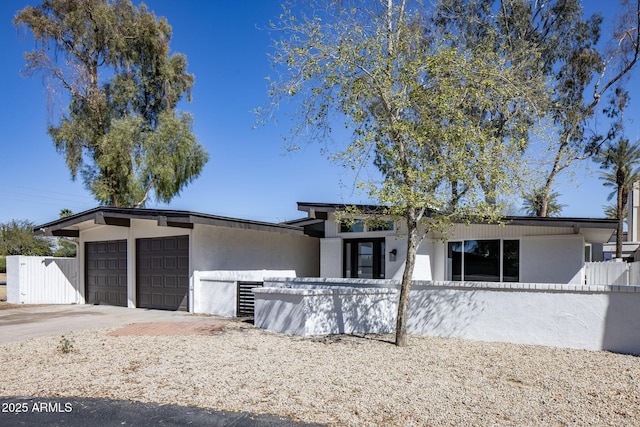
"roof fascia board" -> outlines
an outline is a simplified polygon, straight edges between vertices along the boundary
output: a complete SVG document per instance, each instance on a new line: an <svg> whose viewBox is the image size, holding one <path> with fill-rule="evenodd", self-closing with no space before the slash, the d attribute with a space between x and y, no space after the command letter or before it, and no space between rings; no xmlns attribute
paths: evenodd
<svg viewBox="0 0 640 427"><path fill-rule="evenodd" d="M37 228L40 235L46 233L50 235L58 230L70 233L69 227L75 227L80 223L88 221L96 225L109 225L131 227L131 219L139 219L156 221L160 226L174 227L192 229L195 223L233 228L286 233L304 235L303 228L295 225L279 224L262 222L181 211L120 208L104 207L99 207L72 216L45 224Z"/></svg>
<svg viewBox="0 0 640 427"><path fill-rule="evenodd" d="M544 226L557 227L571 227L576 226L579 228L592 228L615 229L617 225L617 220L593 218L568 218L554 217L550 218L528 217L504 217L503 220L506 225ZM322 203L302 202L298 202L298 210L309 213L309 218L318 218L318 213L323 212L334 212L338 210L344 209L349 206L355 206L365 211L370 210L374 211L383 208L383 206L375 205L339 204ZM476 224L488 224L490 223L480 221Z"/></svg>
<svg viewBox="0 0 640 427"><path fill-rule="evenodd" d="M98 225L108 225L126 227L130 227L130 217L125 217L121 215L112 215L108 213L106 214L102 211L95 212L94 223Z"/></svg>
<svg viewBox="0 0 640 427"><path fill-rule="evenodd" d="M277 224L272 224L256 222L245 220L241 220L221 217L209 216L192 216L192 222L205 225L210 225L241 229L261 231L273 231L285 233L299 234L302 235L304 234L302 227Z"/></svg>
<svg viewBox="0 0 640 427"><path fill-rule="evenodd" d="M190 222L171 221L167 221L166 226L168 227L181 228L188 229L192 229L194 228L194 224Z"/></svg>
<svg viewBox="0 0 640 427"><path fill-rule="evenodd" d="M48 234L45 235L50 235L56 237L65 237L78 238L80 234L78 230L67 230L62 229L58 230L52 231Z"/></svg>
<svg viewBox="0 0 640 427"><path fill-rule="evenodd" d="M532 218L531 219L525 218L505 218L505 224L508 225L538 226L561 227L572 227L575 229L588 228L615 229L617 226L617 220L580 218Z"/></svg>

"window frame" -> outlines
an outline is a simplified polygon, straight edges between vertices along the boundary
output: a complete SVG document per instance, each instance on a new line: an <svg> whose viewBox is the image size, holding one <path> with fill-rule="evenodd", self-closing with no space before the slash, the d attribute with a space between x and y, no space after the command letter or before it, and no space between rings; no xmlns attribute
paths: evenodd
<svg viewBox="0 0 640 427"><path fill-rule="evenodd" d="M347 234L356 233L365 233L384 232L395 231L396 228L394 220L382 221L379 225L375 225L369 224L365 219L359 218L355 218L353 225L347 225L341 221L338 222L338 232Z"/></svg>
<svg viewBox="0 0 640 427"><path fill-rule="evenodd" d="M357 248L359 243L373 243L372 266L372 273L373 279L382 279L386 278L386 240L383 236L382 238L365 238L343 239L342 250L342 274L343 278L362 278L355 274L358 270L358 252ZM347 265L350 265L351 274L347 277ZM350 246L350 251L346 251L349 244Z"/></svg>
<svg viewBox="0 0 640 427"><path fill-rule="evenodd" d="M465 279L465 243L472 241L499 241L499 271L500 275L498 281L486 280L484 281L495 283L516 283L520 281L520 275L522 263L521 250L521 239L517 238L481 238L479 239L462 239L448 240L445 249L445 268L446 280L453 281L459 281L453 279L454 266L453 265L453 257L450 257L449 251L450 249L450 244L455 243L461 244L462 248L460 259L460 281L478 281ZM517 275L516 280L509 280L505 282L505 242L517 242ZM451 266L449 263L451 259Z"/></svg>

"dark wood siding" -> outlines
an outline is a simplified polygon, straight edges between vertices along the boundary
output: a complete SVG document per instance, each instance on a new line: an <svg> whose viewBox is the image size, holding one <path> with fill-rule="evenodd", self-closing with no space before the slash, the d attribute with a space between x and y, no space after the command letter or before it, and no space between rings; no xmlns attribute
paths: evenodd
<svg viewBox="0 0 640 427"><path fill-rule="evenodd" d="M137 307L148 308L172 310L188 310L189 262L189 236L180 236L178 237L147 238L136 240L137 271L136 275L137 291Z"/></svg>
<svg viewBox="0 0 640 427"><path fill-rule="evenodd" d="M86 303L91 304L103 304L127 307L127 243L125 239L115 241L85 242Z"/></svg>

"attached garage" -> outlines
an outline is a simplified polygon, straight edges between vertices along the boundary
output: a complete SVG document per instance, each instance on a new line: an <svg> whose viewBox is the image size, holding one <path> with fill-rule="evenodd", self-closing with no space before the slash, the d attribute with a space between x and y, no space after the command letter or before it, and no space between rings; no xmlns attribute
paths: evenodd
<svg viewBox="0 0 640 427"><path fill-rule="evenodd" d="M146 238L136 240L136 246L137 306L141 308L147 308L173 310L188 310L189 270L189 236L178 236L176 237Z"/></svg>
<svg viewBox="0 0 640 427"><path fill-rule="evenodd" d="M86 260L85 270L86 274L86 303L91 304L103 304L127 307L127 240L121 240L111 241L86 242L85 246Z"/></svg>
<svg viewBox="0 0 640 427"><path fill-rule="evenodd" d="M78 302L92 304L105 304L149 309L184 310L206 313L218 313L221 306L231 315L235 315L237 306L236 282L262 281L265 272L289 272L288 276L316 276L319 271L319 239L305 235L305 229L296 225L267 223L185 211L106 207L102 206L39 226L33 231L44 235L78 239ZM199 272L222 272L234 271L247 272L260 272L259 277L241 274L230 283L225 282L221 285L207 282L196 291L195 278ZM250 313L253 283L243 284L240 313ZM225 298L219 298L223 288Z"/></svg>

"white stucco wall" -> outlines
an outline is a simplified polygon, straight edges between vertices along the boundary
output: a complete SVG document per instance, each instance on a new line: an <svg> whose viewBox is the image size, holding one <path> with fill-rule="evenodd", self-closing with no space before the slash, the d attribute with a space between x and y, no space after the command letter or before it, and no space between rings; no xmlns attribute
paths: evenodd
<svg viewBox="0 0 640 427"><path fill-rule="evenodd" d="M253 290L256 299L254 325L261 328L291 335L315 335L344 333L348 334L373 332L378 333L388 333L394 330L398 293L396 289L351 287L342 286L328 289L280 288L257 288Z"/></svg>
<svg viewBox="0 0 640 427"><path fill-rule="evenodd" d="M514 343L594 350L607 350L624 353L640 353L640 286L589 286L564 284L413 282L410 298L408 332L412 334L458 338L483 341ZM305 291L324 291L339 288L349 289L382 286L397 290L399 286L398 280L298 279L270 279L264 283L269 288L256 293L256 318L261 317L260 326L286 333L309 334L305 312L318 311L321 315L317 318L320 325L333 325L331 316L324 314L328 309L325 302L306 297ZM371 333L380 332L377 325L386 325L389 319L383 318L376 322L376 302L363 300L358 308L360 313L365 313L361 327ZM346 313L354 307L335 300L331 309L343 317L358 318L352 313ZM277 316L271 310L278 307ZM299 290L294 298L292 290Z"/></svg>
<svg viewBox="0 0 640 427"><path fill-rule="evenodd" d="M343 276L342 257L343 246L341 238L325 238L320 240L320 277L339 278Z"/></svg>
<svg viewBox="0 0 640 427"><path fill-rule="evenodd" d="M412 292L408 329L409 333L497 342L505 342L593 350L608 350L625 353L640 353L640 315L635 304L640 304L640 287L594 286L542 284L483 284L448 287L447 283L431 284L416 283Z"/></svg>
<svg viewBox="0 0 640 427"><path fill-rule="evenodd" d="M584 264L584 238L579 235L567 235L565 236L529 236L521 238L520 253L520 282L533 283L582 283L582 268Z"/></svg>
<svg viewBox="0 0 640 427"><path fill-rule="evenodd" d="M398 237L387 237L385 242L387 247L386 260L386 270L388 279L398 280L402 279L406 264L407 244L406 238ZM432 271L433 267L432 256L434 252L434 247L433 242L429 239L423 239L418 248L416 255L414 271L412 276L413 280L433 280ZM390 261L389 251L395 248L397 252L396 262Z"/></svg>
<svg viewBox="0 0 640 427"><path fill-rule="evenodd" d="M228 270L295 270L297 276L319 276L319 243L318 239L303 235L298 235L287 233L260 231L236 228L218 227L195 224L192 236L192 269L203 271Z"/></svg>
<svg viewBox="0 0 640 427"><path fill-rule="evenodd" d="M265 270L243 271L223 271L194 271L192 279L192 287L193 291L189 300L194 302L191 311L196 313L216 315L226 317L235 317L237 314L237 302L238 282L263 282L266 277L296 277L296 272L293 270Z"/></svg>

